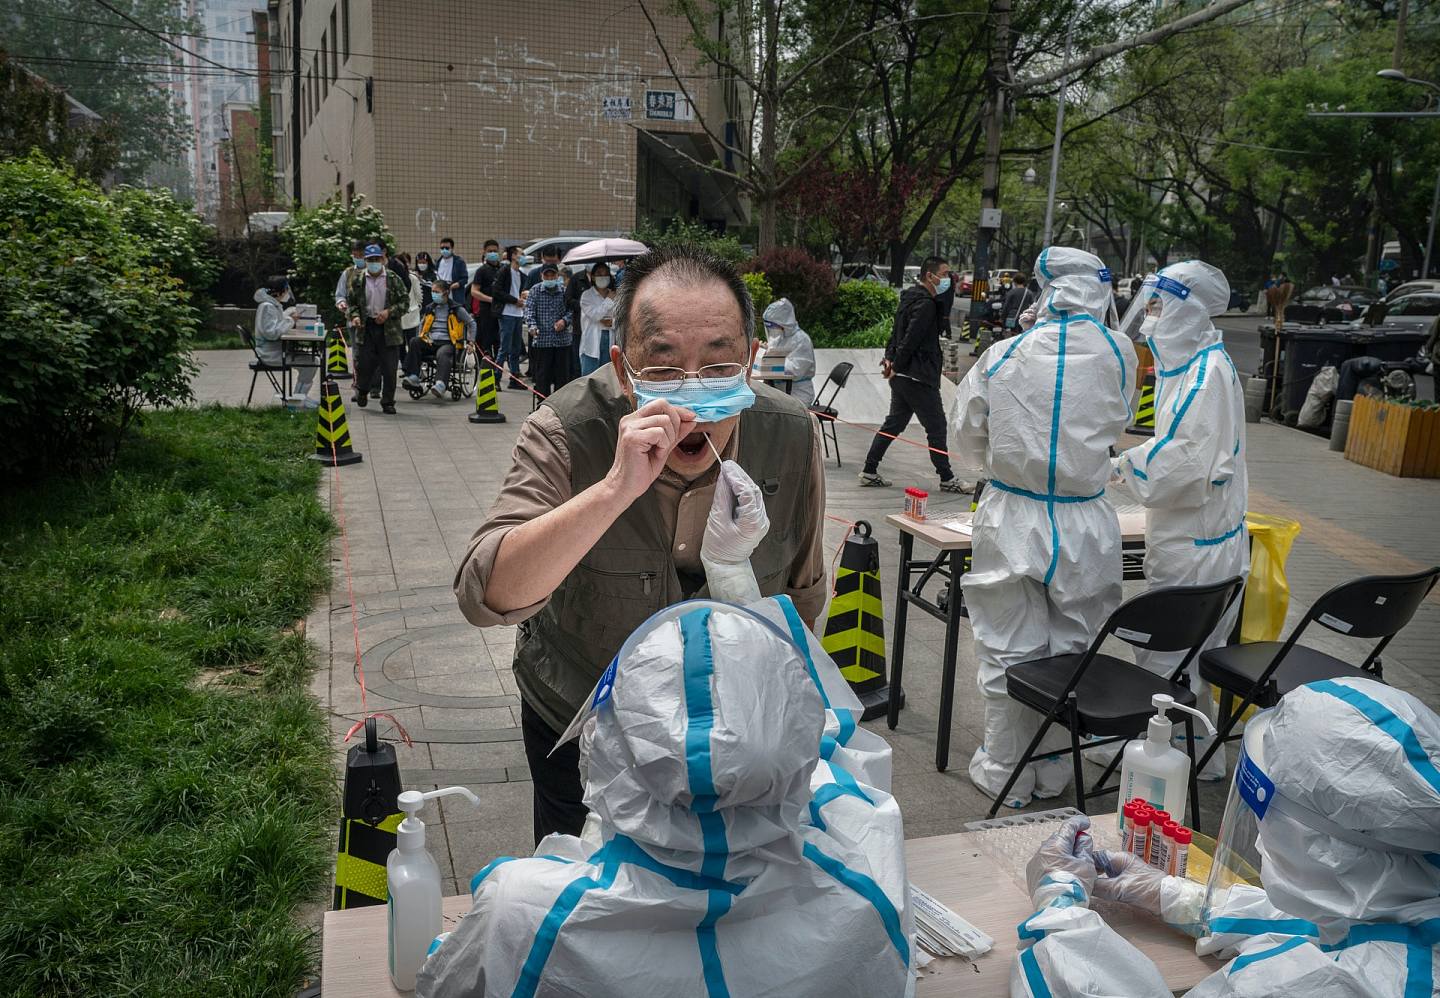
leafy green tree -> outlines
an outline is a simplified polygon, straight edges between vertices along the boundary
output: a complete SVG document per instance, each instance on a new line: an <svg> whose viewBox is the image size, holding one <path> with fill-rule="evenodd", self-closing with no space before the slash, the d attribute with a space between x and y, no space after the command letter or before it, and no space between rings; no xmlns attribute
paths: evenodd
<svg viewBox="0 0 1440 998"><path fill-rule="evenodd" d="M159 36L169 35L184 44L183 34L199 30L174 0L106 0L134 20L129 22L87 0L14 0L1 17L6 46L12 55L105 118L112 125L122 157L122 170L129 176L140 177L150 165L174 155L182 148L189 129L180 101L164 80L170 77L181 80L183 54ZM155 35L139 29L134 21L151 29Z"/></svg>
<svg viewBox="0 0 1440 998"><path fill-rule="evenodd" d="M354 240L372 241L378 239L391 254L395 252L395 239L386 227L382 213L359 195L347 206L337 194L311 208L298 208L281 231L282 243L294 260L295 272L291 277L292 287L299 301L317 304L328 327L341 323L341 316L334 306L334 290L340 272L351 265L350 247Z"/></svg>
<svg viewBox="0 0 1440 998"><path fill-rule="evenodd" d="M98 182L117 166L119 157L114 128L103 121L76 126L71 124L71 109L62 90L25 71L0 50L0 158L22 156L35 149L56 161L70 164L80 176Z"/></svg>

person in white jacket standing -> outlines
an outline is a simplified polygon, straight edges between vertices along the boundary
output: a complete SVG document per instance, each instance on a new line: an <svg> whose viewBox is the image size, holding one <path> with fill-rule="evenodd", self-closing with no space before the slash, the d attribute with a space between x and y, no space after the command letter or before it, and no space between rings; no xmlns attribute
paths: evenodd
<svg viewBox="0 0 1440 998"><path fill-rule="evenodd" d="M792 303L786 298L780 298L769 305L762 314L766 335L766 353L784 357L784 373L792 377L791 395L808 407L815 399L814 376L817 368L811 338L799 325Z"/></svg>
<svg viewBox="0 0 1440 998"><path fill-rule="evenodd" d="M1242 382L1211 319L1228 308L1230 289L1223 272L1200 260L1175 264L1147 277L1120 330L1133 339L1143 333L1156 361L1156 435L1114 459L1115 472L1147 508L1146 578L1151 587L1209 584L1249 573L1249 542L1244 520L1248 497ZM1168 678L1185 654L1137 651L1136 662L1151 672ZM1225 645L1241 608L1237 599L1200 650ZM1223 746L1218 746L1198 776L1205 780L1222 780L1227 770ZM1213 711L1211 689L1192 664L1189 679L1202 710ZM1196 731L1196 759L1206 754L1208 736Z"/></svg>
<svg viewBox="0 0 1440 998"><path fill-rule="evenodd" d="M609 363L616 289L608 264L599 262L593 265L589 273L590 285L582 294L580 301L581 325L580 352L580 375L586 376Z"/></svg>

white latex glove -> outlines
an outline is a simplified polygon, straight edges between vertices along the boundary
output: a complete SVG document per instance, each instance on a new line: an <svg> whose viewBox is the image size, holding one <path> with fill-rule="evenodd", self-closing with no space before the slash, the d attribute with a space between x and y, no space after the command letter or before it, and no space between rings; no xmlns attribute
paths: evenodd
<svg viewBox="0 0 1440 998"><path fill-rule="evenodd" d="M1076 815L1065 820L1058 831L1045 841L1026 866L1027 884L1036 907L1044 907L1057 896L1068 895L1085 905L1096 881L1096 863L1088 816ZM1082 897L1076 895L1077 886Z"/></svg>
<svg viewBox="0 0 1440 998"><path fill-rule="evenodd" d="M762 597L749 560L755 549L768 532L769 522L761 490L735 461L722 461L701 547L701 559L713 599L743 604L757 601Z"/></svg>
<svg viewBox="0 0 1440 998"><path fill-rule="evenodd" d="M1097 897L1134 906L1157 916L1161 914L1162 887L1166 875L1131 852L1101 852L1095 854L1095 862L1099 875L1094 882L1094 893Z"/></svg>
<svg viewBox="0 0 1440 998"><path fill-rule="evenodd" d="M1037 317L1037 312L1035 306L1031 306L1020 313L1018 317L1018 323L1021 329L1028 329L1035 324Z"/></svg>
<svg viewBox="0 0 1440 998"><path fill-rule="evenodd" d="M769 522L761 490L738 464L731 459L722 462L702 544L702 560L722 564L737 564L746 562L768 531Z"/></svg>

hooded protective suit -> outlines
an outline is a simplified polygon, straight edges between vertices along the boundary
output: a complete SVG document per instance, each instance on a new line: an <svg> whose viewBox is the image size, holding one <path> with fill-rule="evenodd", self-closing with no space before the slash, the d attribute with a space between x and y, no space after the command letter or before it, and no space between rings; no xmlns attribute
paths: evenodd
<svg viewBox="0 0 1440 998"><path fill-rule="evenodd" d="M1035 325L989 348L959 386L954 421L961 464L984 467L990 482L974 514L972 568L962 580L979 662L978 685L985 702L985 739L968 767L971 780L988 794L998 794L1040 724L1040 715L1005 696L1005 671L1012 665L1039 658L1083 651L1121 598L1121 537L1116 514L1103 495L1110 473L1109 450L1128 426L1136 357L1131 343L1104 325L1113 300L1109 274L1094 254L1053 246L1041 252L1034 269L1041 286ZM1056 796L1067 786L1073 768L1067 759L1050 759L1030 767L1016 783L1006 803L1020 808L1034 796ZM1044 748L1060 748L1066 737L1058 731Z"/></svg>
<svg viewBox="0 0 1440 998"><path fill-rule="evenodd" d="M495 859L473 879L474 908L432 953L421 973L416 993L429 998L492 995L636 996L729 995L901 996L909 989L912 939L900 813L889 793L889 748L879 736L856 726L860 705L785 595L744 607L694 600L664 609L630 635L580 717L589 820L582 837L550 835L531 859Z"/></svg>
<svg viewBox="0 0 1440 998"><path fill-rule="evenodd" d="M1022 951L1012 972L1013 996L1120 995L1161 998L1170 994L1153 965L1087 908L1091 896L1139 904L1198 938L1197 952L1231 961L1187 993L1191 998L1307 996L1313 998L1427 998L1440 993L1440 763L1440 718L1411 695L1366 679L1340 679L1301 686L1249 723L1243 768L1253 745L1264 772L1239 771L1233 795L1246 796L1244 787L1265 789L1249 795L1243 812L1228 808L1221 832L1222 849L1248 815L1258 824L1261 889L1247 884L1211 891L1192 881L1163 876L1127 854L1093 857L1099 867L1123 866L1119 875L1088 878L1080 857L1039 856L1049 870L1031 896L1041 909L1019 927Z"/></svg>
<svg viewBox="0 0 1440 998"><path fill-rule="evenodd" d="M1211 319L1227 309L1230 290L1222 271L1194 259L1168 267L1146 280L1121 331L1134 327L1144 333L1156 361L1156 430L1154 438L1124 452L1115 461L1116 472L1148 509L1145 573L1151 587L1209 584L1249 572L1249 546L1244 521L1248 498L1243 393L1238 374ZM1137 652L1136 661L1153 673L1168 676L1184 657L1182 653ZM1236 601L1201 650L1225 645L1241 607ZM1210 687L1193 667L1190 679L1202 709L1212 710ZM1223 747L1211 758L1201 778L1222 779L1226 770ZM1197 744L1197 758L1209 747ZM1208 737L1197 732L1197 743Z"/></svg>
<svg viewBox="0 0 1440 998"><path fill-rule="evenodd" d="M767 325L767 354L785 355L785 373L794 377L791 394L808 407L815 399L814 377L816 366L813 344L807 333L799 327L792 303L786 298L781 298L768 305L763 314L763 320Z"/></svg>

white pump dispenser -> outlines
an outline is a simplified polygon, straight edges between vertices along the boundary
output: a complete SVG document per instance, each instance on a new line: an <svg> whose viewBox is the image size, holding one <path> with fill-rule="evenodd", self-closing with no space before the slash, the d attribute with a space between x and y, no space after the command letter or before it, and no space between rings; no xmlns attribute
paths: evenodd
<svg viewBox="0 0 1440 998"><path fill-rule="evenodd" d="M398 795L398 807L406 816L397 829L397 846L387 859L389 969L393 985L398 991L407 992L415 988L417 974L427 955L431 944L441 931L441 880L438 866L425 848L425 825L417 815L426 800L447 795L462 795L478 807L480 802L474 793L463 787L449 787L430 792L404 791Z"/></svg>
<svg viewBox="0 0 1440 998"><path fill-rule="evenodd" d="M1167 812L1177 823L1184 824L1188 794L1189 756L1171 745L1173 724L1166 713L1173 710L1183 711L1196 716L1210 734L1215 735L1215 729L1208 716L1197 709L1176 703L1173 697L1166 694L1154 694L1151 701L1157 713L1149 719L1147 739L1130 741L1124 749L1120 775L1119 821L1122 837L1124 833L1123 808L1132 799L1138 797Z"/></svg>

